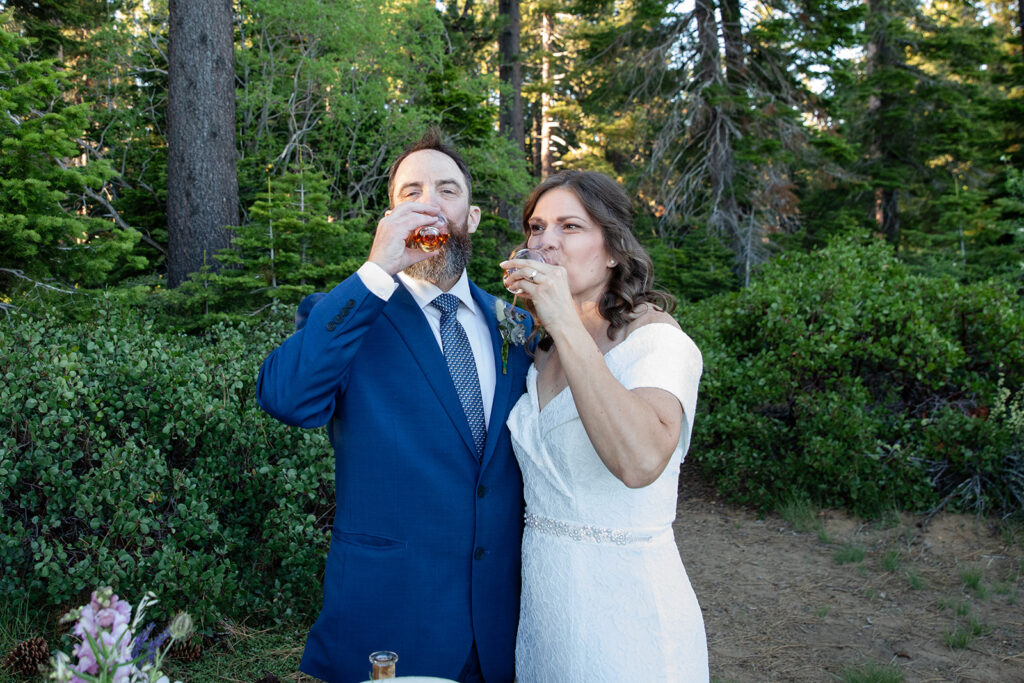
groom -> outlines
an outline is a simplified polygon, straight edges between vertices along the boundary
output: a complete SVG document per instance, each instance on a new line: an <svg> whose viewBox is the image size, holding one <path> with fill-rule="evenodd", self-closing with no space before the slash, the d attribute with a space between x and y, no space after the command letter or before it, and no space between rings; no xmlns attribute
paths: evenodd
<svg viewBox="0 0 1024 683"><path fill-rule="evenodd" d="M300 305L299 329L265 359L258 380L258 400L263 409L286 424L309 428L327 425L335 456L336 513L325 572L323 608L307 639L300 670L331 683L350 683L368 678L370 652L384 649L398 653L398 673L493 683L513 680L514 648L519 605L522 486L504 420L523 391L529 359L521 347L512 346L504 373L494 299L469 281L465 269L471 253L470 237L480 221L480 208L471 205L471 176L461 156L432 128L390 168L388 191L391 208L379 222L367 263L327 294L312 295ZM406 237L429 224L451 235L440 251L429 253L406 246Z"/></svg>

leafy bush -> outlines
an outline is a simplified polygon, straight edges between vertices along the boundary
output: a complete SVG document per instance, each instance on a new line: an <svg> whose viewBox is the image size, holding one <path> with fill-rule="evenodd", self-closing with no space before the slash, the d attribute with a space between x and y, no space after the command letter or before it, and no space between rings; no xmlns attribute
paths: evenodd
<svg viewBox="0 0 1024 683"><path fill-rule="evenodd" d="M1024 469L1019 430L1007 408L1013 397L1003 388L1024 386L1024 306L1011 288L994 282L962 285L952 279L915 276L880 242L864 246L842 240L815 254L786 254L764 268L757 281L745 291L713 297L683 311L684 325L703 350L705 367L693 455L716 479L722 492L738 502L770 507L782 500L807 499L819 505L847 507L860 513L874 513L892 504L909 509L925 509L947 498L952 507L1001 512L1019 511L1024 500Z"/></svg>
<svg viewBox="0 0 1024 683"><path fill-rule="evenodd" d="M0 506L0 594L43 611L79 604L94 586L108 584L123 594L159 593L166 609L187 609L208 632L220 617L251 615L276 619L309 613L319 604L319 575L325 555L333 487L333 461L323 432L288 429L262 412L256 404L254 383L260 362L292 328L284 314L254 327L215 325L199 338L158 332L147 318L100 305L95 323L78 323L13 314L0 323Z"/></svg>

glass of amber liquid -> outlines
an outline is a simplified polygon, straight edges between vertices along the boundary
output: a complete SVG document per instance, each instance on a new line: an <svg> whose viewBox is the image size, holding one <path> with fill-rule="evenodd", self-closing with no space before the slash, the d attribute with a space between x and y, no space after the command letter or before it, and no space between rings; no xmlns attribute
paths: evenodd
<svg viewBox="0 0 1024 683"><path fill-rule="evenodd" d="M387 651L379 651L369 654L369 660L371 664L370 680L377 680L394 679L396 676L396 664L398 660L398 656L395 652Z"/></svg>
<svg viewBox="0 0 1024 683"><path fill-rule="evenodd" d="M441 227L447 227L447 221L443 214L439 214L435 224L420 227L407 237L405 244L406 248L418 248L425 252L432 252L437 250L445 244L450 236L447 232L442 232Z"/></svg>

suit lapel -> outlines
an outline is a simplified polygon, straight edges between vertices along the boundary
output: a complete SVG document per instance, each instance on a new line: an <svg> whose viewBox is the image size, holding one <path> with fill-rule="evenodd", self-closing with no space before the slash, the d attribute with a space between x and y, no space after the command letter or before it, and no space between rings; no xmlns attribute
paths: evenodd
<svg viewBox="0 0 1024 683"><path fill-rule="evenodd" d="M470 428L450 374L446 361L422 311L404 285L399 280L399 285L383 310L383 315L389 319L425 375L439 402L460 434L470 453L476 453Z"/></svg>
<svg viewBox="0 0 1024 683"><path fill-rule="evenodd" d="M501 348L502 341L498 327L495 309L496 298L488 294L470 282L470 288L474 299L483 312L492 343L496 381L482 462L486 462L493 452L510 408L511 392L514 385L513 378L517 376L516 368L512 367L515 354L510 353L510 365L506 374L502 372Z"/></svg>

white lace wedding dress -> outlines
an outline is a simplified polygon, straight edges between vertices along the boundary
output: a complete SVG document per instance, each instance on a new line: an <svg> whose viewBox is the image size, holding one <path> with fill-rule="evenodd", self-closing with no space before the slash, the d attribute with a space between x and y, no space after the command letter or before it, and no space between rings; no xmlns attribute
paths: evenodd
<svg viewBox="0 0 1024 683"><path fill-rule="evenodd" d="M523 473L526 516L522 550L522 600L516 648L517 683L596 683L708 681L709 677L705 631L700 608L681 561L673 536L679 468L689 443L702 365L701 354L690 338L671 324L655 323L639 327L604 356L609 369L626 388L662 387L679 398L685 414L680 441L665 471L652 485L630 490L607 470L589 441L568 387L539 411L535 367L527 375L527 389L508 419L515 452Z"/></svg>

